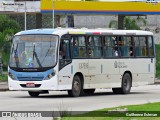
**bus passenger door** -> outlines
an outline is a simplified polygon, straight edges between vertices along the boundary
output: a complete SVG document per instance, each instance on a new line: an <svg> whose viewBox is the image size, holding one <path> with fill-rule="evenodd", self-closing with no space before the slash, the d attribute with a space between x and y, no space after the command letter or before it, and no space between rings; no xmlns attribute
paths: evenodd
<svg viewBox="0 0 160 120"><path fill-rule="evenodd" d="M74 74L79 73L83 75L83 87L84 89L87 88L91 87L89 85L90 82L88 72L88 61L87 57L86 42L86 36L82 35L72 35L71 41L70 46L71 44L71 55L73 60L72 61L73 75L76 75Z"/></svg>
<svg viewBox="0 0 160 120"><path fill-rule="evenodd" d="M58 78L59 76L58 83L59 89L70 89L71 87L70 80L71 82L71 68L72 70L71 65L72 61L70 57L70 48L69 43L70 45L70 40L68 39L61 39L60 47L59 52L59 60L58 58L59 62L59 71Z"/></svg>

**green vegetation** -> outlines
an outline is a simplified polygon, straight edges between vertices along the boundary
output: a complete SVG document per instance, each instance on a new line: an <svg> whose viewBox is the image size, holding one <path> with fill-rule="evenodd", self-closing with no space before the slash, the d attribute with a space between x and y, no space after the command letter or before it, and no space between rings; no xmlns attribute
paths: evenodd
<svg viewBox="0 0 160 120"><path fill-rule="evenodd" d="M132 18L128 16L125 16L124 19L124 28L127 30L136 30L134 29L139 30L140 30L140 26L138 25L139 23L144 25L145 26L147 22L146 21L143 17L139 17L139 16L136 18ZM114 20L111 20L109 24L109 28L114 28L118 29L118 21Z"/></svg>
<svg viewBox="0 0 160 120"><path fill-rule="evenodd" d="M156 77L159 78L160 78L160 45L156 45Z"/></svg>
<svg viewBox="0 0 160 120"><path fill-rule="evenodd" d="M4 74L0 74L0 82L7 81L8 79L8 75Z"/></svg>
<svg viewBox="0 0 160 120"><path fill-rule="evenodd" d="M6 54L3 50L2 52L2 56L3 66L3 70L6 71L7 71L8 67L8 65L10 54L10 48L7 49L9 49Z"/></svg>
<svg viewBox="0 0 160 120"><path fill-rule="evenodd" d="M10 29L14 31L15 33L19 31L20 30L20 26L19 25L15 20L11 19L6 15L0 15L0 32L2 32L8 29Z"/></svg>
<svg viewBox="0 0 160 120"><path fill-rule="evenodd" d="M85 114L79 115L75 115L66 117L62 117L62 120L159 120L160 118L160 110L159 112L160 108L160 102L156 102L158 103L151 103L139 105L133 105L117 107L113 108L108 108L107 110L107 108L95 111L90 112ZM131 113L144 115L147 115L147 113L151 113L150 114L159 116L159 117L137 117L133 116L133 115L128 117L127 115L131 114ZM117 112L114 112L110 110L117 110ZM121 110L125 110L126 111L121 111ZM108 117L109 116L111 117Z"/></svg>
<svg viewBox="0 0 160 120"><path fill-rule="evenodd" d="M14 34L18 32L19 30L20 32L20 27L18 23L15 20L11 19L6 15L0 15L0 63L3 63L3 70L5 70L6 71L8 66L9 56L10 52L11 40Z"/></svg>

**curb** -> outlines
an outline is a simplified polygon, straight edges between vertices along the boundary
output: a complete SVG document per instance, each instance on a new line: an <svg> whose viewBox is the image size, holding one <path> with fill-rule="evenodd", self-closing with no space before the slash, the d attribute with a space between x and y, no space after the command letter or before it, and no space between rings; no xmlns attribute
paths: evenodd
<svg viewBox="0 0 160 120"><path fill-rule="evenodd" d="M160 84L160 82L156 82L152 85L155 85Z"/></svg>
<svg viewBox="0 0 160 120"><path fill-rule="evenodd" d="M9 88L0 88L0 92L7 91L9 91Z"/></svg>
<svg viewBox="0 0 160 120"><path fill-rule="evenodd" d="M8 91L9 90L8 83L9 82L0 82L0 91Z"/></svg>

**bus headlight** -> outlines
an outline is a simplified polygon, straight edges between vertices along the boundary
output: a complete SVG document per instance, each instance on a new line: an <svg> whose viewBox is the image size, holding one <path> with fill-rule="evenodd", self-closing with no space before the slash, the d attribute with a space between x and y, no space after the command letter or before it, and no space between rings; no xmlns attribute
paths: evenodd
<svg viewBox="0 0 160 120"><path fill-rule="evenodd" d="M8 74L11 79L16 80L16 79L12 73L10 71L9 74Z"/></svg>
<svg viewBox="0 0 160 120"><path fill-rule="evenodd" d="M50 79L54 76L55 76L55 71L51 72L53 73L48 74L45 80L49 80Z"/></svg>

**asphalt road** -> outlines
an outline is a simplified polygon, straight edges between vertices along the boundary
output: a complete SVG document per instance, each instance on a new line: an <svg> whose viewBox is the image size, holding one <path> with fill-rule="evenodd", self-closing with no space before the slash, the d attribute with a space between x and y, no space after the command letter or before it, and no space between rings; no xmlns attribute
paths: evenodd
<svg viewBox="0 0 160 120"><path fill-rule="evenodd" d="M94 95L90 96L83 96L75 98L69 97L68 98L67 92L61 92L53 91L49 93L51 94L43 94L41 95L37 98L33 98L29 96L27 92L23 91L12 91L0 92L0 111L54 111L59 110L80 111L89 111L103 108L107 108L117 106L127 105L134 104L139 104L160 101L160 85L147 85L149 86L132 87L131 94L125 95L114 95L110 89L98 89Z"/></svg>

